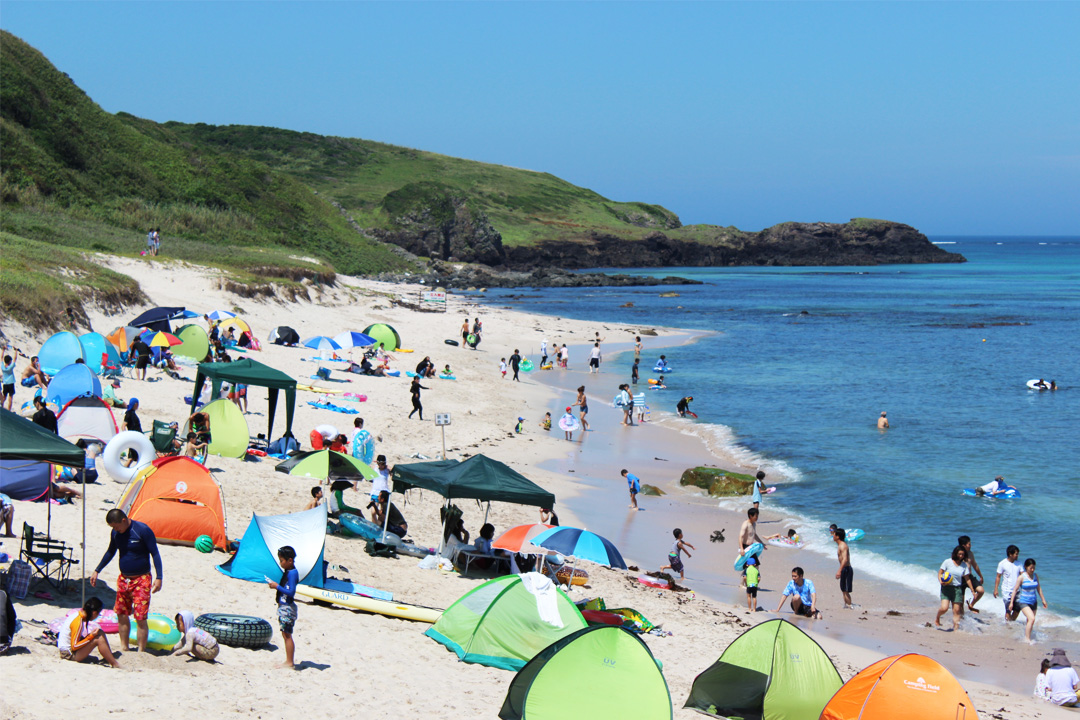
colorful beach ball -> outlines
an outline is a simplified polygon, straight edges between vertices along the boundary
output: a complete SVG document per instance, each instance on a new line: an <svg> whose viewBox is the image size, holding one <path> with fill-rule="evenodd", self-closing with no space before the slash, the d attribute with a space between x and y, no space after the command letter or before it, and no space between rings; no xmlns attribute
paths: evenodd
<svg viewBox="0 0 1080 720"><path fill-rule="evenodd" d="M198 537L195 542L195 548L202 553L209 553L213 551L214 547L213 542L210 536L204 534Z"/></svg>
<svg viewBox="0 0 1080 720"><path fill-rule="evenodd" d="M944 585L951 583L952 579L952 575L950 571L945 569L941 569L939 573L939 582Z"/></svg>

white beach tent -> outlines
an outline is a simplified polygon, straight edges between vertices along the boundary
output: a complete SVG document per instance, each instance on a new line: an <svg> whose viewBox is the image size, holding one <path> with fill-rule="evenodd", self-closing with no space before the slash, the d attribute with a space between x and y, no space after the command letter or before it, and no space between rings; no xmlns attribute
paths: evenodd
<svg viewBox="0 0 1080 720"><path fill-rule="evenodd" d="M93 396L84 396L69 401L57 415L58 435L74 443L80 439L94 440L105 444L120 431L111 407L100 398Z"/></svg>

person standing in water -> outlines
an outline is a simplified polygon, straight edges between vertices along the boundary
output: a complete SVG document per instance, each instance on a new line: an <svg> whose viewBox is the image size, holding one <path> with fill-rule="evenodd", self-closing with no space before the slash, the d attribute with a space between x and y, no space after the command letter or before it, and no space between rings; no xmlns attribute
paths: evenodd
<svg viewBox="0 0 1080 720"><path fill-rule="evenodd" d="M599 374L600 358L601 358L600 343L596 342L590 352L589 371L590 375L595 372Z"/></svg>
<svg viewBox="0 0 1080 720"><path fill-rule="evenodd" d="M754 508L757 509L762 499L762 491L766 489L765 486L764 479L766 475L764 472L759 470L756 475L753 487L752 502Z"/></svg>
<svg viewBox="0 0 1080 720"><path fill-rule="evenodd" d="M877 429L889 429L890 425L888 420L886 411L882 411L877 421Z"/></svg>
<svg viewBox="0 0 1080 720"><path fill-rule="evenodd" d="M580 420L583 431L587 431L589 427L586 417L588 412L587 400L585 390L585 386L580 386L577 390L577 399L572 405L580 407Z"/></svg>

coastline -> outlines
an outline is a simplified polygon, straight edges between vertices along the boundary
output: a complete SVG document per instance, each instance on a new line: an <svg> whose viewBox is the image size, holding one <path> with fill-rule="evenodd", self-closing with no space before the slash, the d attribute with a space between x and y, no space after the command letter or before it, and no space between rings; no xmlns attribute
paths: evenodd
<svg viewBox="0 0 1080 720"><path fill-rule="evenodd" d="M115 259L113 269L138 275L156 304L198 303L200 308L241 306L261 340L276 324L291 324L305 337L384 320L396 325L415 354L397 356L396 368L407 369L429 353L438 366L450 361L459 379L455 382L432 380L423 400L430 420L406 422L408 394L405 380L357 378L353 387L370 395L358 409L378 438L377 450L402 463L414 452L435 458L442 448L429 414L448 411L454 415L446 443L450 458L482 451L510 464L556 494L562 522L596 528L626 508L625 485L610 454L622 451L647 455L712 458L703 441L686 437L664 419L649 429L649 439L600 430L613 409L602 407L604 392L590 393L598 428L585 443L566 444L556 429L550 437L536 426L545 409L555 414L567 391L536 377L580 384L574 372L531 373L517 388L498 378L498 359L531 341L581 338L598 328L632 337L630 326L567 320L489 307L454 295L447 315L410 312L389 304L385 294L403 294L413 289L353 279L311 303L241 300L218 289L211 271L170 263ZM16 643L28 651L3 660L9 682L0 703L6 717L22 719L55 717L102 705L99 683L109 683L110 700L135 717L179 718L195 711L223 714L280 716L282 707L314 707L313 718L342 714L361 706L371 713L435 717L494 716L513 675L490 668L465 664L421 634L427 625L302 603L297 633L300 681L271 667L282 659L280 651L223 649L216 665L155 655L126 653L119 660L127 670L109 675L94 665L61 665L55 650L31 641L38 629L26 624ZM750 617L741 606L710 600L708 590L692 599L643 587L624 573L590 566L590 588L572 590L573 598L604 596L610 604L634 607L673 634L647 640L664 669L678 717L696 717L680 707L694 679L746 627L769 617ZM262 586L230 580L213 569L225 556L200 554L188 547L162 546L167 582L150 609L170 614L183 608L271 617L273 593ZM357 541L328 535L325 558L356 581L393 592L398 600L445 608L481 580L417 569L415 559L370 559ZM274 474L272 464L211 457L208 464L226 494L229 537L241 537L253 511L263 515L301 510L312 482ZM979 682L963 681L980 711L1007 706L1002 718L1054 717L1054 707L1030 699L1028 659L971 643L965 633L963 654L990 660L1025 684L1015 692ZM664 498L640 498L645 508L627 528L628 558L648 569L670 543L670 523L663 520L666 502L681 518L692 496L674 492ZM150 418L175 419L185 410L180 399L190 386L150 372L156 383L123 382L121 397L140 397L144 426ZM872 650L845 641L866 638L856 619L840 634L807 627L832 656L845 680L887 651L883 644ZM86 573L90 572L109 540L102 517L124 488L104 475L99 485L88 485ZM412 536L426 546L437 543L439 497L412 492L403 505ZM943 636L939 645L922 636L906 641L913 628L895 628L892 637L909 650L924 648L963 680L966 667ZM725 546L694 542L702 552L686 562L692 578L704 567L727 567L737 523L724 519L729 535ZM46 600L31 596L16 603L21 619L50 620L78 602L77 595ZM312 351L266 346L255 358L301 377L317 366L300 361ZM301 392L293 431L302 441L311 426L330 421L345 431L352 419L311 408L304 401L315 398ZM477 352L445 346L464 314L485 319L485 339ZM81 506L53 506L53 534L77 545L81 532ZM147 707L146 697L171 695L177 681L194 680L205 690L177 709ZM536 509L494 503L489 517L499 530L537 519ZM34 680L60 672L72 680L65 693L42 696ZM17 502L16 523L45 524L46 506ZM631 530L655 517L663 525L639 553ZM251 433L264 432L262 400L251 397ZM649 347L686 340L679 331L659 328ZM484 510L461 502L469 529L478 529ZM377 667L379 693L357 685L356 677L369 678ZM94 326L107 332L120 321L96 312ZM518 414L526 419L526 433L518 437L511 431ZM17 329L7 334L32 349L26 333ZM572 346L571 364L582 367L582 348ZM111 588L116 564L101 574ZM737 512L714 510L718 517L738 517ZM822 624L830 627L839 611L828 614ZM765 503L765 520L776 520ZM281 645L275 629L272 647ZM279 418L274 437L284 430Z"/></svg>

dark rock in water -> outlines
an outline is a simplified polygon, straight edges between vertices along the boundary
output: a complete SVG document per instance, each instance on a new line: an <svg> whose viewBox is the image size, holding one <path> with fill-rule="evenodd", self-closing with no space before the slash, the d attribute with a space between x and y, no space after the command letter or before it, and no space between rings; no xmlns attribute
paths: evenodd
<svg viewBox="0 0 1080 720"><path fill-rule="evenodd" d="M666 494L663 490L655 486L647 484L642 484L641 487L640 494L648 496L662 496Z"/></svg>
<svg viewBox="0 0 1080 720"><path fill-rule="evenodd" d="M634 303L632 302L628 302L618 306L621 308L632 308L634 307Z"/></svg>
<svg viewBox="0 0 1080 720"><path fill-rule="evenodd" d="M699 467L685 470L680 479L680 484L684 486L694 486L704 489L712 496L739 496L751 494L754 478L749 475L731 472L718 468Z"/></svg>

